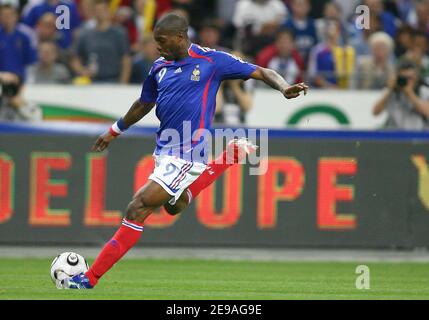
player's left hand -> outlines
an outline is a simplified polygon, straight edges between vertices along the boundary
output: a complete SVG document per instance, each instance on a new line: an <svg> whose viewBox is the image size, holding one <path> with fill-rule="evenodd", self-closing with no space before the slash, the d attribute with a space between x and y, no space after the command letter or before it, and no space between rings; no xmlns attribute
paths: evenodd
<svg viewBox="0 0 429 320"><path fill-rule="evenodd" d="M92 151L98 152L102 152L103 151L109 146L110 142L116 138L117 137L113 136L109 131L98 137L98 138L92 147Z"/></svg>
<svg viewBox="0 0 429 320"><path fill-rule="evenodd" d="M299 83L288 87L283 91L283 95L288 99L292 99L297 97L300 96L300 92L304 91L304 95L306 95L309 88L305 83Z"/></svg>

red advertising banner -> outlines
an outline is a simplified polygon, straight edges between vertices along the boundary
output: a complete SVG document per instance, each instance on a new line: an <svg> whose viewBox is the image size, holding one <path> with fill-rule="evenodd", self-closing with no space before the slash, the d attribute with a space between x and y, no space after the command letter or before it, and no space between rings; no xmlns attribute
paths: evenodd
<svg viewBox="0 0 429 320"><path fill-rule="evenodd" d="M171 216L162 208L150 216L146 223L145 235L142 241L147 245L208 245L310 247L402 247L429 246L429 143L366 141L356 144L354 140L314 139L310 140L274 138L270 140L268 157L261 159L267 169L264 175L250 175L248 165L234 165L218 181L202 192L186 211L176 216ZM152 138L136 137L122 138L114 143L108 152L100 154L88 151L94 139L89 137L2 135L0 141L0 244L101 244L117 229L125 209L135 192L145 184L154 166L152 155L153 142Z"/></svg>

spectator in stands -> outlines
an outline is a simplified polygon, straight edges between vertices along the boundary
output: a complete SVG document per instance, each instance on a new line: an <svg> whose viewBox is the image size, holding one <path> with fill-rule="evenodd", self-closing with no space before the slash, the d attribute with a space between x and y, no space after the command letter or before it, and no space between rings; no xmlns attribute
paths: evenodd
<svg viewBox="0 0 429 320"><path fill-rule="evenodd" d="M0 5L9 5L17 9L18 14L20 15L21 11L21 4L22 0L0 0Z"/></svg>
<svg viewBox="0 0 429 320"><path fill-rule="evenodd" d="M110 0L109 8L113 18L112 20L113 24L121 25L127 33L128 37L128 41L132 52L136 52L139 51L139 44L143 39L144 37L152 34L154 23L156 19L156 15L158 6L158 2L155 0ZM81 4L85 6L85 17L84 28L95 28L96 22L94 16L94 5L93 0L80 0Z"/></svg>
<svg viewBox="0 0 429 320"><path fill-rule="evenodd" d="M85 21L91 19L93 16L93 0L75 0L76 4L78 7L79 16L80 16L82 21Z"/></svg>
<svg viewBox="0 0 429 320"><path fill-rule="evenodd" d="M393 38L395 37L397 29L396 20L393 14L385 10L384 5L382 0L364 0L363 4L368 6L370 12L370 16L377 18L380 22L381 26L381 30L388 34Z"/></svg>
<svg viewBox="0 0 429 320"><path fill-rule="evenodd" d="M342 19L341 6L337 3L332 0L325 3L323 10L323 16L315 21L316 28L317 32L317 37L319 42L323 42L325 41L324 37L326 28L330 21L334 21L340 24L341 28L341 40L340 40L342 44L348 44L348 27Z"/></svg>
<svg viewBox="0 0 429 320"><path fill-rule="evenodd" d="M295 40L296 47L300 54L303 58L305 62L307 62L309 53L312 47L318 43L316 28L314 19L310 18L309 14L311 7L310 0L293 0L291 5L292 11L291 15L285 22L282 26L289 29L293 31Z"/></svg>
<svg viewBox="0 0 429 320"><path fill-rule="evenodd" d="M153 64L155 60L159 58L159 54L156 43L151 36L148 36L140 42L140 52L137 53L133 60L132 72L131 79L131 83L135 83L142 84L146 79Z"/></svg>
<svg viewBox="0 0 429 320"><path fill-rule="evenodd" d="M369 22L370 28L357 28L355 21L358 15L353 18L348 27L349 40L349 44L355 49L356 55L359 58L365 56L371 55L371 50L369 44L369 38L373 33L383 31L384 33L383 25L381 20L380 15L374 14L371 13L369 17Z"/></svg>
<svg viewBox="0 0 429 320"><path fill-rule="evenodd" d="M62 64L57 62L58 56L58 48L55 42L50 41L40 42L38 52L39 56L39 60L36 64L29 67L28 72L28 76L27 83L46 84L64 84L70 82L71 78L69 70Z"/></svg>
<svg viewBox="0 0 429 320"><path fill-rule="evenodd" d="M155 0L156 2L156 19L158 19L167 12L171 10L172 9L172 5L171 0Z"/></svg>
<svg viewBox="0 0 429 320"><path fill-rule="evenodd" d="M234 10L230 10L233 8L236 8L237 2L240 0L217 0L217 17L224 21L224 22L228 24L230 23L232 24L234 14Z"/></svg>
<svg viewBox="0 0 429 320"><path fill-rule="evenodd" d="M287 16L288 12L286 7L282 1L278 0L238 0L233 17L233 24L238 30L238 32L240 43L245 54L255 55L258 51L273 41L275 33Z"/></svg>
<svg viewBox="0 0 429 320"><path fill-rule="evenodd" d="M78 76L90 78L93 82L113 82L128 83L131 72L131 59L129 55L129 51L128 38L124 30L119 26L112 25L112 20L108 0L95 0L94 14L97 26L93 29L84 29L77 40L74 56L73 54L71 65L73 70Z"/></svg>
<svg viewBox="0 0 429 320"><path fill-rule="evenodd" d="M157 4L152 0L136 0L134 4L135 13L134 18L134 23L136 27L136 33L137 31L136 39L139 44L142 40L146 37L151 35L156 18Z"/></svg>
<svg viewBox="0 0 429 320"><path fill-rule="evenodd" d="M217 0L216 17L219 25L221 29L221 39L220 43L224 46L232 49L235 45L236 39L236 29L233 23L234 9L236 7L238 0Z"/></svg>
<svg viewBox="0 0 429 320"><path fill-rule="evenodd" d="M351 80L355 70L355 61L356 55L353 47L349 46L341 46L340 41L340 25L336 22L332 22L327 26L326 35L326 41L316 46L312 51L310 55L309 66L308 71L310 79L315 86L323 88L349 88L352 84Z"/></svg>
<svg viewBox="0 0 429 320"><path fill-rule="evenodd" d="M52 41L56 43L58 47L57 58L58 61L69 68L70 61L72 48L70 45L70 38L62 31L57 29L56 24L56 20L57 18L55 14L51 12L45 12L39 19L36 24L35 29L37 44L44 42L50 42Z"/></svg>
<svg viewBox="0 0 429 320"><path fill-rule="evenodd" d="M309 13L309 16L316 20L322 18L323 16L324 7L325 7L328 2L330 2L330 0L317 0L319 1L310 0L311 4L311 9ZM288 0L285 2L289 9L291 6L289 3L293 2L291 1L293 0Z"/></svg>
<svg viewBox="0 0 429 320"><path fill-rule="evenodd" d="M419 77L418 68L412 61L404 59L399 64L397 70L397 75L390 79L387 87L380 98L373 107L373 114L376 116L387 110L388 118L385 127L391 129L421 130L428 127L427 119L429 118L429 88L420 81Z"/></svg>
<svg viewBox="0 0 429 320"><path fill-rule="evenodd" d="M19 16L16 8L11 5L0 5L0 71L4 71L11 72L18 75L23 80L26 76L25 68L37 61L37 54L35 46L35 36L31 29L30 29L24 25L18 23Z"/></svg>
<svg viewBox="0 0 429 320"><path fill-rule="evenodd" d="M276 70L281 75L291 84L302 82L303 80L304 61L295 47L294 42L294 36L292 31L288 29L283 29L278 32L276 36L276 40L274 44L266 47L257 55L256 62L260 66Z"/></svg>
<svg viewBox="0 0 429 320"><path fill-rule="evenodd" d="M357 6L361 4L362 4L362 0L345 0L347 1L341 0L333 0L341 9L341 14L342 16L341 21L346 22L350 21L355 15Z"/></svg>
<svg viewBox="0 0 429 320"><path fill-rule="evenodd" d="M412 61L416 64L419 69L421 78L429 84L429 60L428 51L429 47L427 35L424 31L415 31L412 35L412 44L406 53L405 52L404 58Z"/></svg>
<svg viewBox="0 0 429 320"><path fill-rule="evenodd" d="M38 121L42 120L42 112L39 106L24 99L22 95L22 83L19 75L8 72L0 72L0 83L2 87L0 99L0 120L5 121Z"/></svg>
<svg viewBox="0 0 429 320"><path fill-rule="evenodd" d="M419 30L426 33L427 35L429 32L429 3L426 1L418 1L416 4L416 25L415 27Z"/></svg>
<svg viewBox="0 0 429 320"><path fill-rule="evenodd" d="M41 16L36 25L35 29L38 42L51 41L56 42L59 47L65 50L69 45L68 40L65 38L63 33L59 31L56 27L56 17L53 13L49 12Z"/></svg>
<svg viewBox="0 0 429 320"><path fill-rule="evenodd" d="M395 57L399 58L400 57L410 50L412 46L413 34L414 34L416 30L411 27L407 25L405 25L398 29L395 39Z"/></svg>
<svg viewBox="0 0 429 320"><path fill-rule="evenodd" d="M40 18L45 14L49 12L54 14L58 17L63 11L56 12L57 7L63 5L69 8L70 15L69 28L63 28L59 30L62 34L62 39L61 48L68 48L72 45L73 41L73 34L77 29L81 22L77 7L73 1L65 0L43 0L36 2L29 2L26 6L23 11L22 22L33 28L35 28Z"/></svg>
<svg viewBox="0 0 429 320"><path fill-rule="evenodd" d="M174 9L181 9L186 11L189 15L188 20L190 24L197 30L201 28L202 23L208 19L212 19L215 18L215 13L217 2L212 0L171 0L173 10ZM233 8L231 5L231 9Z"/></svg>
<svg viewBox="0 0 429 320"><path fill-rule="evenodd" d="M138 32L137 27L135 23L134 16L134 12L132 7L123 5L124 6L118 6L113 12L111 8L111 12L113 13L113 23L122 26L126 32L128 36L128 40L130 48L134 49L137 47L138 39Z"/></svg>
<svg viewBox="0 0 429 320"><path fill-rule="evenodd" d="M227 48L221 47L219 43L220 41L221 35L219 26L212 20L206 20L202 25L202 26L198 33L198 44L202 46L203 47L207 47L213 49L224 51L229 51Z"/></svg>
<svg viewBox="0 0 429 320"><path fill-rule="evenodd" d="M241 80L231 80L223 81L217 96L216 105L215 122L220 124L235 125L241 125L246 123L246 116L252 107L253 105L253 94L255 83L253 79L245 81ZM247 60L241 52L235 52L237 51L231 53L239 58Z"/></svg>
<svg viewBox="0 0 429 320"><path fill-rule="evenodd" d="M156 18L157 0L110 0L110 10L113 16L113 22L122 26L127 31L130 47L133 52L138 51L139 43L143 38L143 37L151 34L153 29L154 23Z"/></svg>
<svg viewBox="0 0 429 320"><path fill-rule="evenodd" d="M383 32L377 32L370 36L369 43L371 50L371 55L364 57L358 61L357 74L357 87L360 89L382 89L386 87L390 78L394 75L393 48L394 43L390 36Z"/></svg>
<svg viewBox="0 0 429 320"><path fill-rule="evenodd" d="M395 1L396 9L397 13L400 20L405 24L413 27L417 27L417 18L416 5L415 0L397 0Z"/></svg>

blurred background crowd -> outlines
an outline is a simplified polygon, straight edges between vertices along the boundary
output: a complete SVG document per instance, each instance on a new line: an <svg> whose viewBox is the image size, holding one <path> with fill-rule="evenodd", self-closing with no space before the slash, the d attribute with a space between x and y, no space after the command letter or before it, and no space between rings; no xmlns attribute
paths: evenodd
<svg viewBox="0 0 429 320"><path fill-rule="evenodd" d="M405 60L409 63L401 69L415 69L419 83L429 82L429 0L200 0L0 0L0 71L3 78L15 75L22 83L39 84L143 83L158 53L152 35L153 26L162 15L171 12L185 16L190 22L189 35L193 42L202 46L231 52L261 66L276 70L291 83L305 81L314 88L346 89L368 89L373 90L397 86L396 66ZM251 105L252 82L242 83L231 81L219 99L234 99L239 102L243 114ZM362 4L369 8L369 28L358 28L356 8ZM70 14L69 26L63 29L58 17L62 12L57 10L60 5L68 6ZM381 112L382 106L373 112Z"/></svg>

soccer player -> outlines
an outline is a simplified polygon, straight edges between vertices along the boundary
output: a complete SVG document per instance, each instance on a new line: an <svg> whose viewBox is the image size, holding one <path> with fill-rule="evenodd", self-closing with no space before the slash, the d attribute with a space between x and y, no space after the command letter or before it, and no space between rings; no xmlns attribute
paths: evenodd
<svg viewBox="0 0 429 320"><path fill-rule="evenodd" d="M89 289L94 287L102 276L137 243L143 230L144 222L154 209L164 206L172 215L180 212L198 193L212 182L232 163L240 157L238 153L248 153L254 149L253 145L243 140L234 141L228 145L227 150L221 156L224 161L228 157L228 146L235 160L229 164L211 165L207 171L207 141L205 133L210 127L214 115L217 91L222 81L228 79L259 79L282 93L286 99L297 98L303 91L305 95L309 87L303 83L290 85L276 72L243 61L227 53L200 47L192 43L187 36L188 24L184 18L174 14L168 14L159 20L154 29L154 38L157 43L161 58L155 61L148 77L144 83L140 98L134 102L127 114L113 125L110 130L99 137L92 148L100 153L120 134L147 115L156 106L156 114L160 121L155 150L155 168L148 181L134 196L128 206L121 226L110 241L105 245L88 272L61 281L62 288L79 289ZM176 133L182 138L178 143L174 138Z"/></svg>

